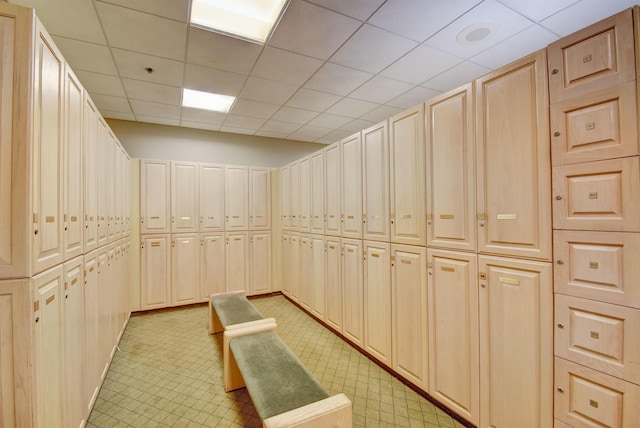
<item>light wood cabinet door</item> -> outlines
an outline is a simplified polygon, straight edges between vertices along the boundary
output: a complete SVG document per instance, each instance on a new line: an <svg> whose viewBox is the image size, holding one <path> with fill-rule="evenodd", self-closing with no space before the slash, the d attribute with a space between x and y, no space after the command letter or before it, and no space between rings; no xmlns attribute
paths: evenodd
<svg viewBox="0 0 640 428"><path fill-rule="evenodd" d="M100 114L87 93L85 93L84 132L85 130L83 151L84 159L83 169L84 197L84 253L97 249L97 220L98 210L97 183L98 179L97 175L98 151L98 116Z"/></svg>
<svg viewBox="0 0 640 428"><path fill-rule="evenodd" d="M249 290L249 257L250 253L249 246L249 237L248 232L226 232L226 270L227 290L232 291Z"/></svg>
<svg viewBox="0 0 640 428"><path fill-rule="evenodd" d="M565 229L640 232L640 157L633 157L553 167L554 206L553 224L556 229Z"/></svg>
<svg viewBox="0 0 640 428"><path fill-rule="evenodd" d="M340 152L340 143L335 143L324 149L325 167L325 234L333 236L340 236L341 232L341 224L340 220L341 212L341 175Z"/></svg>
<svg viewBox="0 0 640 428"><path fill-rule="evenodd" d="M140 232L144 234L147 233L168 233L170 229L170 163L166 161L145 160L141 160L140 169L140 203L141 223Z"/></svg>
<svg viewBox="0 0 640 428"><path fill-rule="evenodd" d="M250 213L249 218L251 230L267 230L271 228L271 172L269 168L251 167L249 172L250 176Z"/></svg>
<svg viewBox="0 0 640 428"><path fill-rule="evenodd" d="M86 394L84 390L86 373L84 369L86 329L84 291L84 258L80 256L65 263L63 271L64 289L62 333L63 333L63 351L62 355L63 361L63 404L64 426L79 427L84 425L87 415L85 405Z"/></svg>
<svg viewBox="0 0 640 428"><path fill-rule="evenodd" d="M298 216L299 214L298 223L298 227L301 232L309 232L311 229L311 175L310 157L308 156L299 160L299 186L298 191L299 197Z"/></svg>
<svg viewBox="0 0 640 428"><path fill-rule="evenodd" d="M200 281L201 289L201 296L202 300L207 301L212 294L222 293L226 291L226 270L225 253L226 243L224 233L217 234L201 234L200 243L201 247L200 268L201 277Z"/></svg>
<svg viewBox="0 0 640 428"><path fill-rule="evenodd" d="M309 235L305 234L301 234L299 237L299 263L298 298L298 302L302 307L308 311L311 311L313 300L312 277L312 260L311 239Z"/></svg>
<svg viewBox="0 0 640 428"><path fill-rule="evenodd" d="M359 347L363 349L364 329L364 291L363 268L363 249L361 240L351 239L342 239L342 274L343 296L343 335Z"/></svg>
<svg viewBox="0 0 640 428"><path fill-rule="evenodd" d="M10 280L0 281L0 340L3 344L0 348L0 407L3 411L0 415L0 426L7 427L32 426L31 371L29 361L29 354L31 350L31 341L24 338L29 337L30 331L35 319L30 312L31 303L28 280Z"/></svg>
<svg viewBox="0 0 640 428"><path fill-rule="evenodd" d="M341 216L341 231L343 237L362 239L362 155L361 134L357 133L340 141L341 170L341 194L342 200L341 205L342 209Z"/></svg>
<svg viewBox="0 0 640 428"><path fill-rule="evenodd" d="M476 107L478 244L479 252L546 260L550 260L552 247L551 233L549 128L547 111L548 99L544 51L539 51L475 80Z"/></svg>
<svg viewBox="0 0 640 428"><path fill-rule="evenodd" d="M171 258L172 262L171 271L171 291L172 295L171 302L173 306L193 303L198 302L201 294L199 285L200 283L199 255L200 251L199 239L197 234L173 234L171 237Z"/></svg>
<svg viewBox="0 0 640 428"><path fill-rule="evenodd" d="M171 162L171 229L172 233L195 232L199 229L199 217L198 213L199 189L198 165L195 163Z"/></svg>
<svg viewBox="0 0 640 428"><path fill-rule="evenodd" d="M35 378L34 386L35 416L35 426L42 426L63 427L62 398L62 323L63 266L61 264L32 278L34 302L33 324L34 346L33 363Z"/></svg>
<svg viewBox="0 0 640 428"><path fill-rule="evenodd" d="M319 235L311 235L311 266L312 276L311 280L312 288L312 313L319 318L324 320L326 315L326 249L324 237Z"/></svg>
<svg viewBox="0 0 640 428"><path fill-rule="evenodd" d="M389 241L389 146L387 121L385 121L362 131L362 178L363 222L363 238L367 240Z"/></svg>
<svg viewBox="0 0 640 428"><path fill-rule="evenodd" d="M325 320L329 326L342 333L343 325L343 312L342 308L343 302L343 293L341 269L342 258L341 253L341 245L340 238L325 236L326 253L326 316Z"/></svg>
<svg viewBox="0 0 640 428"><path fill-rule="evenodd" d="M392 345L394 370L423 390L428 391L428 337L426 259L426 247L391 244L392 307Z"/></svg>
<svg viewBox="0 0 640 428"><path fill-rule="evenodd" d="M390 237L392 243L416 245L426 245L425 166L425 141L424 118L424 105L422 104L389 118L390 172Z"/></svg>
<svg viewBox="0 0 640 428"><path fill-rule="evenodd" d="M281 168L280 181L281 187L280 192L281 190L281 226L283 230L290 230L290 197L291 199L290 190L290 170L289 166L284 166L286 167Z"/></svg>
<svg viewBox="0 0 640 428"><path fill-rule="evenodd" d="M289 165L289 187L290 191L289 196L289 226L291 230L298 231L300 223L300 164L299 166L300 161L297 161Z"/></svg>
<svg viewBox="0 0 640 428"><path fill-rule="evenodd" d="M264 294L272 291L272 275L271 236L271 231L251 232L250 243L250 281L249 294Z"/></svg>
<svg viewBox="0 0 640 428"><path fill-rule="evenodd" d="M429 355L429 365L430 395L469 421L477 425L479 421L479 348L477 260L477 254L443 250L427 249L428 263Z"/></svg>
<svg viewBox="0 0 640 428"><path fill-rule="evenodd" d="M391 369L392 365L392 300L391 277L391 254L390 243L365 241L364 246L364 349Z"/></svg>
<svg viewBox="0 0 640 428"><path fill-rule="evenodd" d="M635 79L634 32L631 8L619 13L561 39L548 46L549 92L552 103L583 95L590 92L609 87L613 87Z"/></svg>
<svg viewBox="0 0 640 428"><path fill-rule="evenodd" d="M282 280L281 289L283 293L287 296L291 296L290 282L291 272L290 268L291 264L290 233L283 233L281 239L281 249L282 253L281 262Z"/></svg>
<svg viewBox="0 0 640 428"><path fill-rule="evenodd" d="M321 150L310 155L311 179L311 210L310 214L311 218L311 233L323 234L325 226L324 222L325 216L324 208L325 198L325 193L324 188L325 184L324 167L324 151Z"/></svg>
<svg viewBox="0 0 640 428"><path fill-rule="evenodd" d="M84 241L83 204L84 199L83 186L83 112L84 108L83 87L68 65L65 67L64 108L64 130L63 151L63 239L64 261L82 254Z"/></svg>
<svg viewBox="0 0 640 428"><path fill-rule="evenodd" d="M249 180L248 167L234 166L225 166L225 182L226 188L225 197L226 199L225 204L226 212L225 216L226 224L225 231L243 230L248 230L249 222L248 223L249 209Z"/></svg>
<svg viewBox="0 0 640 428"><path fill-rule="evenodd" d="M36 26L34 76L33 130L32 167L33 246L32 266L33 273L41 272L63 261L63 237L62 204L63 176L62 171L63 129L64 59L38 20Z"/></svg>
<svg viewBox="0 0 640 428"><path fill-rule="evenodd" d="M98 247L105 245L108 241L108 191L107 187L108 183L107 155L108 151L108 127L103 118L99 116L98 121L97 158L97 214L97 226ZM143 178L143 170L141 165L141 216L143 215L143 206L145 206L145 197L144 188L142 184ZM145 230L144 225L144 219L141 218L141 232ZM168 221L168 205L167 207L167 216L162 219ZM167 222L167 230L161 229L159 230L168 232L168 223ZM168 181L169 175L168 169L166 172ZM167 193L169 188L167 183ZM157 197L162 200L162 196Z"/></svg>
<svg viewBox="0 0 640 428"><path fill-rule="evenodd" d="M142 310L166 307L170 305L171 273L171 258L170 235L142 235L141 240L141 308Z"/></svg>
<svg viewBox="0 0 640 428"><path fill-rule="evenodd" d="M288 271L286 275L287 284L286 288L289 293L289 297L298 302L299 295L300 267L300 238L298 234L294 233L289 233L288 259L283 259L287 264L286 270Z"/></svg>
<svg viewBox="0 0 640 428"><path fill-rule="evenodd" d="M84 255L84 289L85 347L86 351L84 355L85 385L85 399L84 403L87 416L92 409L99 392L101 384L100 376L101 372L99 361L100 337L99 322L100 324L99 304L100 306L98 283L98 265L97 252L93 251Z"/></svg>
<svg viewBox="0 0 640 428"><path fill-rule="evenodd" d="M473 93L472 84L470 83L448 93L429 100L426 105L426 114L427 202L427 242L430 246L447 248L457 250L476 251L475 192L475 145L474 134Z"/></svg>
<svg viewBox="0 0 640 428"><path fill-rule="evenodd" d="M538 428L551 427L553 422L553 401L550 395L553 379L553 316L552 267L549 263L484 256L480 256L479 260L480 376L480 426Z"/></svg>
<svg viewBox="0 0 640 428"><path fill-rule="evenodd" d="M225 172L224 165L199 164L199 190L200 196L199 200L200 228L200 232L217 231L224 231L225 223Z"/></svg>
<svg viewBox="0 0 640 428"><path fill-rule="evenodd" d="M115 186L117 172L115 168L116 165L114 161L115 157L115 139L111 131L107 126L106 144L105 148L106 152L105 162L106 168L106 206L107 236L107 242L111 243L115 241L116 235L115 208Z"/></svg>
<svg viewBox="0 0 640 428"><path fill-rule="evenodd" d="M104 380L108 370L113 351L115 348L113 340L114 334L113 328L114 294L114 277L112 265L114 254L114 250L113 245L107 245L98 249L98 274L99 316L100 358L99 356L101 375L101 379Z"/></svg>

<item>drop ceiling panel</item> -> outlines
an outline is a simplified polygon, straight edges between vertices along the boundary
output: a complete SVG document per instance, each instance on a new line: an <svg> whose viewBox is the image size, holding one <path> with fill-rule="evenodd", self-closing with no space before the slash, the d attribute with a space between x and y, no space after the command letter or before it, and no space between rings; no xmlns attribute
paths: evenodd
<svg viewBox="0 0 640 428"><path fill-rule="evenodd" d="M363 22L373 14L385 0L347 0L349 1L341 0L307 0L310 2L356 19Z"/></svg>
<svg viewBox="0 0 640 428"><path fill-rule="evenodd" d="M328 128L332 129L339 128L343 126L352 121L352 118L330 114L328 113L322 113L315 117L315 118L308 122L308 125L316 127ZM328 131L323 134L324 136Z"/></svg>
<svg viewBox="0 0 640 428"><path fill-rule="evenodd" d="M297 88L296 86L288 85L282 83L251 77L246 82L240 93L240 97L251 100L272 103L283 103L293 95Z"/></svg>
<svg viewBox="0 0 640 428"><path fill-rule="evenodd" d="M255 130L246 128L241 128L229 126L222 125L220 128L220 131L223 132L248 135L253 135L255 132Z"/></svg>
<svg viewBox="0 0 640 428"><path fill-rule="evenodd" d="M341 97L336 95L327 93L304 88L299 90L287 101L286 106L322 112L341 99Z"/></svg>
<svg viewBox="0 0 640 428"><path fill-rule="evenodd" d="M354 134L354 132L346 130L338 129L327 134L312 141L326 144L331 144L350 136Z"/></svg>
<svg viewBox="0 0 640 428"><path fill-rule="evenodd" d="M330 132L332 132L332 129L319 127L310 125L305 125L291 134L289 138L301 140L306 141L312 141L316 139L320 138L326 135Z"/></svg>
<svg viewBox="0 0 640 428"><path fill-rule="evenodd" d="M84 87L89 92L95 94L111 95L123 98L127 96L124 89L120 78L114 76L78 70L76 74Z"/></svg>
<svg viewBox="0 0 640 428"><path fill-rule="evenodd" d="M180 62L148 55L117 49L112 49L113 56L119 73L122 77L179 87L183 87L183 74L184 64ZM151 74L144 70L149 67L154 70Z"/></svg>
<svg viewBox="0 0 640 428"><path fill-rule="evenodd" d="M538 0L534 1L528 0L499 0L502 4L527 17L536 22L539 22L552 15L578 2L580 0Z"/></svg>
<svg viewBox="0 0 640 428"><path fill-rule="evenodd" d="M191 64L187 64L185 68L184 86L185 88L216 93L226 95L237 96L247 78L245 75L219 70L209 68Z"/></svg>
<svg viewBox="0 0 640 428"><path fill-rule="evenodd" d="M205 123L193 122L182 120L180 122L180 126L190 128L200 129L204 130L219 131L220 129L220 125L210 124Z"/></svg>
<svg viewBox="0 0 640 428"><path fill-rule="evenodd" d="M357 118L373 110L379 106L379 104L350 98L344 98L325 111L328 113L353 118Z"/></svg>
<svg viewBox="0 0 640 428"><path fill-rule="evenodd" d="M352 133L358 132L364 129L366 129L376 124L374 122L361 119L356 119L341 127L340 130Z"/></svg>
<svg viewBox="0 0 640 428"><path fill-rule="evenodd" d="M372 79L350 94L350 97L375 103L383 104L392 99L400 95L414 87L414 85L380 76L377 76Z"/></svg>
<svg viewBox="0 0 640 428"><path fill-rule="evenodd" d="M382 75L393 79L415 84L419 84L463 61L461 58L446 53L425 45L420 45L380 73Z"/></svg>
<svg viewBox="0 0 640 428"><path fill-rule="evenodd" d="M140 121L157 124L163 125L174 126L180 126L180 121L176 119L152 116L136 115L136 119Z"/></svg>
<svg viewBox="0 0 640 428"><path fill-rule="evenodd" d="M164 104L139 100L130 100L130 102L133 112L136 116L149 116L180 120L180 106Z"/></svg>
<svg viewBox="0 0 640 428"><path fill-rule="evenodd" d="M385 120L388 118L393 116L398 113L402 112L402 109L392 107L385 105L383 105L366 114L361 117L361 119L368 120L377 123Z"/></svg>
<svg viewBox="0 0 640 428"><path fill-rule="evenodd" d="M237 99L232 108L231 113L245 116L268 119L278 110L279 106L278 104L265 103L256 101L241 99Z"/></svg>
<svg viewBox="0 0 640 428"><path fill-rule="evenodd" d="M409 108L427 100L441 93L440 91L430 89L423 87L417 86L393 99L387 102L387 105L403 109Z"/></svg>
<svg viewBox="0 0 640 428"><path fill-rule="evenodd" d="M542 25L559 36L565 36L570 34L618 12L624 9L631 7L637 3L637 0L582 0L546 19L542 21Z"/></svg>
<svg viewBox="0 0 640 428"><path fill-rule="evenodd" d="M182 93L181 88L136 80L128 79L122 79L125 89L130 99L134 99L172 105L180 105Z"/></svg>
<svg viewBox="0 0 640 428"><path fill-rule="evenodd" d="M458 65L425 82L422 86L439 91L445 92L453 88L456 88L477 78L491 71L491 69L478 65L468 61L466 61Z"/></svg>
<svg viewBox="0 0 640 428"><path fill-rule="evenodd" d="M189 42L187 50L187 62L194 64L242 74L248 74L254 65L262 49L261 45L230 37L213 32L194 27L190 27L189 32Z"/></svg>
<svg viewBox="0 0 640 428"><path fill-rule="evenodd" d="M155 15L164 17L183 22L187 22L188 18L189 0L99 0L103 2L121 6Z"/></svg>
<svg viewBox="0 0 640 428"><path fill-rule="evenodd" d="M67 38L54 36L53 38L56 45L63 53L67 61L75 71L83 70L105 74L114 75L118 74L116 67L109 48L105 46Z"/></svg>
<svg viewBox="0 0 640 428"><path fill-rule="evenodd" d="M223 125L226 115L222 113L204 110L188 108L181 108L181 120L183 121L203 123L219 125Z"/></svg>
<svg viewBox="0 0 640 428"><path fill-rule="evenodd" d="M274 120L269 120L262 126L260 130L263 131L283 133L287 135L291 133L300 128L300 125L298 124L291 123Z"/></svg>
<svg viewBox="0 0 640 428"><path fill-rule="evenodd" d="M277 113L273 115L272 119L279 121L285 122L289 122L298 124L302 125L307 123L320 113L308 110L299 109L285 106L284 105Z"/></svg>
<svg viewBox="0 0 640 428"><path fill-rule="evenodd" d="M304 85L307 88L339 95L346 95L354 90L374 76L373 74L331 63L327 63Z"/></svg>
<svg viewBox="0 0 640 428"><path fill-rule="evenodd" d="M132 112L131 108L126 98L107 95L97 94L92 94L91 97L95 104L97 108L101 111L108 111L122 113L127 113L131 114Z"/></svg>
<svg viewBox="0 0 640 428"><path fill-rule="evenodd" d="M223 127L230 127L255 130L259 129L266 121L265 119L254 118L232 114L229 114L223 124Z"/></svg>
<svg viewBox="0 0 640 428"><path fill-rule="evenodd" d="M116 112L100 109L100 110L102 114L105 118L134 121L136 120L136 117L131 113Z"/></svg>
<svg viewBox="0 0 640 428"><path fill-rule="evenodd" d="M294 53L271 47L266 47L260 56L252 72L252 76L261 78L274 80L285 83L300 85L304 83L322 66L324 62L320 60L306 56Z"/></svg>

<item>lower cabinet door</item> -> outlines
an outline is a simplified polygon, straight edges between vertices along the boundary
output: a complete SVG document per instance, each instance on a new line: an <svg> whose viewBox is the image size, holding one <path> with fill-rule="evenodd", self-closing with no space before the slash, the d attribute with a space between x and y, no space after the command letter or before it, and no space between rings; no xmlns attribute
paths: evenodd
<svg viewBox="0 0 640 428"><path fill-rule="evenodd" d="M326 313L326 249L324 237L319 235L315 235L311 237L311 266L312 274L311 278L313 298L312 299L312 311L314 315L323 320L325 319Z"/></svg>
<svg viewBox="0 0 640 428"><path fill-rule="evenodd" d="M200 287L202 300L208 301L210 294L222 293L226 291L226 279L225 248L226 246L224 234L201 234L200 243Z"/></svg>
<svg viewBox="0 0 640 428"><path fill-rule="evenodd" d="M299 271L298 294L298 301L302 307L309 311L311 310L313 299L313 293L311 281L312 276L311 240L309 235L299 235Z"/></svg>
<svg viewBox="0 0 640 428"><path fill-rule="evenodd" d="M342 333L343 323L343 315L342 306L343 296L341 276L341 245L340 238L327 237L326 238L326 295L327 300L326 321L329 325L338 331Z"/></svg>
<svg viewBox="0 0 640 428"><path fill-rule="evenodd" d="M271 255L271 233L266 231L264 232L252 232L250 240L250 283L249 294L262 294L271 292L272 288Z"/></svg>
<svg viewBox="0 0 640 428"><path fill-rule="evenodd" d="M391 330L392 324L391 291L391 280L390 243L365 241L364 246L364 346L365 350L387 366L392 368L392 339Z"/></svg>
<svg viewBox="0 0 640 428"><path fill-rule="evenodd" d="M289 295L293 300L298 301L299 295L300 269L300 237L296 234L289 234L289 245L288 249L289 263L284 269L288 271L286 275L287 284L287 288Z"/></svg>
<svg viewBox="0 0 640 428"><path fill-rule="evenodd" d="M364 326L364 311L363 268L362 241L355 239L342 239L342 274L343 296L343 311L344 317L343 332L346 337L359 347L363 348Z"/></svg>
<svg viewBox="0 0 640 428"><path fill-rule="evenodd" d="M100 389L101 382L100 353L100 335L99 326L100 318L99 310L100 304L98 284L98 263L97 250L84 255L84 298L85 302L84 306L85 312L85 345L86 349L84 366L85 370L85 408L88 414L92 409Z"/></svg>
<svg viewBox="0 0 640 428"><path fill-rule="evenodd" d="M248 232L231 232L226 234L226 269L227 291L238 291L242 290L247 291L249 288L249 239Z"/></svg>
<svg viewBox="0 0 640 428"><path fill-rule="evenodd" d="M172 278L171 285L172 294L171 305L181 305L195 303L199 301L200 294L200 280L199 263L200 243L198 238L198 234L174 234L172 237L171 260L172 258L171 276Z"/></svg>
<svg viewBox="0 0 640 428"><path fill-rule="evenodd" d="M142 235L141 239L142 243L141 248L141 309L145 310L166 307L170 305L171 268L171 258L170 235L165 234L161 235Z"/></svg>

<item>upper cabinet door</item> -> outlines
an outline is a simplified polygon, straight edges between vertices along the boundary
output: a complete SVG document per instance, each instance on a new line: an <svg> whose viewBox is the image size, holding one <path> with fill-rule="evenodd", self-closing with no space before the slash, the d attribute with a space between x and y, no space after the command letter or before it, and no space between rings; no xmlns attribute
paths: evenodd
<svg viewBox="0 0 640 428"><path fill-rule="evenodd" d="M488 74L476 80L477 174L478 248L481 252L547 260L551 257L550 154L549 145L545 51L540 51Z"/></svg>
<svg viewBox="0 0 640 428"><path fill-rule="evenodd" d="M226 180L225 184L226 188L225 196L226 200L226 213L225 218L227 231L240 230L248 230L248 220L249 210L248 206L249 200L249 178L248 167L236 166L226 166L225 170Z"/></svg>
<svg viewBox="0 0 640 428"><path fill-rule="evenodd" d="M198 204L199 196L198 185L199 187L198 166L196 163L177 162L171 162L171 231L175 233L180 232L196 232L199 228Z"/></svg>
<svg viewBox="0 0 640 428"><path fill-rule="evenodd" d="M271 172L269 168L250 167L250 215L249 217L251 230L267 230L271 228Z"/></svg>
<svg viewBox="0 0 640 428"><path fill-rule="evenodd" d="M225 170L224 165L217 165L199 164L199 175L200 181L199 185L200 201L199 200L200 228L201 231L223 231L225 224Z"/></svg>
<svg viewBox="0 0 640 428"><path fill-rule="evenodd" d="M299 218L300 196L300 171L299 160L289 165L289 226L291 230L299 230Z"/></svg>
<svg viewBox="0 0 640 428"><path fill-rule="evenodd" d="M38 21L35 42L36 48L34 70L33 137L32 183L33 231L33 273L40 272L61 262L63 257L62 187L62 170L63 108L63 91L64 61L61 55L40 23Z"/></svg>
<svg viewBox="0 0 640 428"><path fill-rule="evenodd" d="M107 164L108 126L103 118L98 115L97 157L97 164L96 168L97 174L97 232L98 246L106 244L108 239L108 223L107 172ZM144 202L145 201L141 201L141 209ZM167 180L168 178L168 169L167 171Z"/></svg>
<svg viewBox="0 0 640 428"><path fill-rule="evenodd" d="M342 197L341 228L343 237L362 238L362 169L361 134L358 133L344 139L340 142L341 167L342 169L341 178Z"/></svg>
<svg viewBox="0 0 640 428"><path fill-rule="evenodd" d="M389 118L390 138L390 204L391 242L415 245L426 245L425 192L425 143L424 120L424 105L422 104Z"/></svg>
<svg viewBox="0 0 640 428"><path fill-rule="evenodd" d="M97 155L98 123L98 117L99 113L89 96L85 92L85 103L84 126L85 133L83 150L84 158L83 178L84 188L84 223L85 227L84 238L84 251L87 252L97 248L97 165L98 159Z"/></svg>
<svg viewBox="0 0 640 428"><path fill-rule="evenodd" d="M389 241L389 146L387 120L379 124L362 131L362 180L363 224L363 237L368 240Z"/></svg>
<svg viewBox="0 0 640 428"><path fill-rule="evenodd" d="M299 201L298 208L298 222L299 230L305 232L310 232L311 214L311 197L310 193L311 189L311 181L310 158L307 156L299 160L299 185L298 192L299 196L298 201Z"/></svg>
<svg viewBox="0 0 640 428"><path fill-rule="evenodd" d="M472 251L476 250L475 195L475 152L473 102L472 84L468 84L460 88L428 101L426 107L427 175L427 242L430 246Z"/></svg>
<svg viewBox="0 0 640 428"><path fill-rule="evenodd" d="M170 167L169 162L165 161L142 160L140 168L140 193L141 233L170 233L170 227L169 214L170 208L169 204L170 198Z"/></svg>
<svg viewBox="0 0 640 428"><path fill-rule="evenodd" d="M340 154L340 143L335 143L324 149L325 157L325 234L339 237L341 233L341 225L340 221L341 211L341 177Z"/></svg>
<svg viewBox="0 0 640 428"><path fill-rule="evenodd" d="M284 166L286 167L281 168L280 179L280 189L281 197L280 201L281 211L281 226L283 230L290 230L290 171L289 166Z"/></svg>
<svg viewBox="0 0 640 428"><path fill-rule="evenodd" d="M632 15L632 9L628 9L562 39L548 46L549 88L550 98L552 103L583 95L600 89L612 87L635 79L634 33Z"/></svg>
<svg viewBox="0 0 640 428"><path fill-rule="evenodd" d="M310 155L311 163L310 162L311 172L311 232L323 234L325 226L324 221L325 216L324 214L325 192L324 188L325 184L324 169L324 151L321 150Z"/></svg>

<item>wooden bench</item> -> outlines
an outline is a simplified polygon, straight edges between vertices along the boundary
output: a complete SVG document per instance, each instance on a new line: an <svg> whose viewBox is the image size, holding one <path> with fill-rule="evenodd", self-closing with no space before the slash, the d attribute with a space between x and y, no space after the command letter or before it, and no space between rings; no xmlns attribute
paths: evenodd
<svg viewBox="0 0 640 428"><path fill-rule="evenodd" d="M232 292L212 294L209 303L209 334L219 333L230 328L236 328L246 324L247 325L257 324L273 322L273 319L266 319L246 297L245 291L234 291Z"/></svg>
<svg viewBox="0 0 640 428"><path fill-rule="evenodd" d="M258 414L263 421L263 427L275 428L288 427L304 427L308 428L331 427L352 427L352 403L343 393L332 396L326 391L275 332L276 322L231 329L224 332L224 347L230 351L224 353L224 385L227 392L246 386Z"/></svg>

